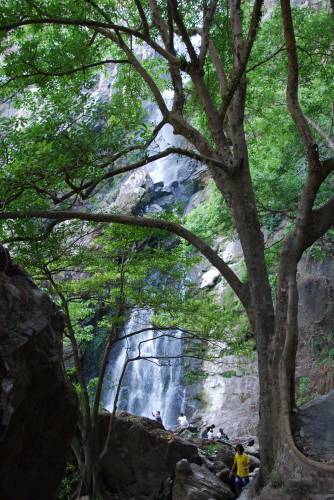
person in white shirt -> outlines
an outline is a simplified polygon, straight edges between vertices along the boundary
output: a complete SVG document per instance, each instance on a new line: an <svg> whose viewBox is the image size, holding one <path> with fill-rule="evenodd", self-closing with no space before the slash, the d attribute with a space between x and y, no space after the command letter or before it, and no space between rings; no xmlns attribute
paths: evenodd
<svg viewBox="0 0 334 500"><path fill-rule="evenodd" d="M214 432L213 428L209 428L211 429L208 431L208 440L213 440L214 438Z"/></svg>
<svg viewBox="0 0 334 500"><path fill-rule="evenodd" d="M181 429L184 429L189 427L189 423L186 416L182 413L180 413L180 415L177 419Z"/></svg>

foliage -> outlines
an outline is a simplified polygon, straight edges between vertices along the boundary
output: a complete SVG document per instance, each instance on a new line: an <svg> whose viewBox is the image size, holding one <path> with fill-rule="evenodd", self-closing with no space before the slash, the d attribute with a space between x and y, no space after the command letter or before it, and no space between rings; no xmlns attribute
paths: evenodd
<svg viewBox="0 0 334 500"><path fill-rule="evenodd" d="M316 335L311 338L310 345L313 356L316 358L318 364L322 364L322 363L330 361L334 364L334 350L333 346L334 336L334 330L324 335Z"/></svg>
<svg viewBox="0 0 334 500"><path fill-rule="evenodd" d="M79 481L79 474L76 466L73 462L68 462L66 468L65 475L61 483L59 491L57 500L68 500L71 496L75 490L78 485Z"/></svg>
<svg viewBox="0 0 334 500"><path fill-rule="evenodd" d="M189 213L185 218L186 227L188 228L203 238L211 241L217 234L227 236L227 237L233 235L234 229L230 213L225 203L213 181L209 181L205 191L206 195L206 199L192 210Z"/></svg>
<svg viewBox="0 0 334 500"><path fill-rule="evenodd" d="M302 376L304 377L300 377L297 381L296 396L296 402L298 406L300 406L313 399L315 395L310 392L311 381L310 377L306 376Z"/></svg>
<svg viewBox="0 0 334 500"><path fill-rule="evenodd" d="M191 370L186 370L184 377L184 382L187 386L188 385L194 384L205 380L208 374L203 370L195 370L197 371Z"/></svg>
<svg viewBox="0 0 334 500"><path fill-rule="evenodd" d="M217 454L223 447L220 443L211 443L206 446L201 448L202 453L207 456L209 457Z"/></svg>

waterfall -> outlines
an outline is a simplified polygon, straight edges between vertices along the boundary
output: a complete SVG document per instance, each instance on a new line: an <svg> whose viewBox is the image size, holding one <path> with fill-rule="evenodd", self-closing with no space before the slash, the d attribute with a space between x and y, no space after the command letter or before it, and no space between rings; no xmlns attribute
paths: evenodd
<svg viewBox="0 0 334 500"><path fill-rule="evenodd" d="M182 161L178 161L175 155L169 155L169 156L155 161L148 165L147 169L154 183L162 183L166 186L168 186L175 182L179 181L179 172L182 167ZM169 147L185 147L185 140L182 136L174 134L172 125L165 124L159 133L151 148L151 152L157 147L161 151ZM149 121L155 125L156 125L162 120L162 115L158 107L155 103L149 103L145 106L149 114ZM171 91L164 91L163 96L168 109L172 107L172 103L173 95Z"/></svg>
<svg viewBox="0 0 334 500"><path fill-rule="evenodd" d="M108 362L108 366L104 382L102 400L106 409L112 412L118 384L122 383L116 408L135 414L152 418L152 412L159 410L165 427L169 428L175 426L177 417L186 407L185 391L183 385L183 358L175 359L183 353L183 343L179 333L175 331L169 331L170 337L162 334L167 332L149 330L117 343L112 350ZM181 200L187 203L194 190L193 186L187 184L188 180L199 167L197 163L188 159L179 159L174 154L166 158L155 161L146 167L147 171L153 182L156 195L144 208L144 212L155 211L158 204L161 210ZM150 322L153 311L145 309L134 308L119 337L123 337L135 331L152 326ZM165 124L150 148L150 153L165 149L169 146L186 146L184 138L174 134L171 125ZM149 117L148 121L155 126L161 121L161 114L157 105L148 101L145 105ZM120 378L126 359L138 356L139 345L141 350L141 355L149 359L133 361L129 363L122 381ZM172 101L172 94L166 90L163 97L170 108ZM167 204L163 200L161 194L168 198Z"/></svg>
<svg viewBox="0 0 334 500"><path fill-rule="evenodd" d="M183 346L179 332L173 331L165 332L153 330L148 330L118 342L110 355L104 385L103 401L107 410L112 411L118 384L121 383L121 389L117 404L118 409L126 410L134 414L153 418L151 413L160 410L165 428L170 428L176 424L176 419L184 404L184 390L182 385L183 373L182 358L176 358L182 354ZM152 314L151 310L136 308L132 312L121 333L120 337L124 337L132 333L145 328L149 329L152 325L150 321ZM120 376L127 359L131 359L139 356L139 350L141 356L148 359L135 360L128 363L123 380L120 382ZM176 338L166 337L167 334Z"/></svg>

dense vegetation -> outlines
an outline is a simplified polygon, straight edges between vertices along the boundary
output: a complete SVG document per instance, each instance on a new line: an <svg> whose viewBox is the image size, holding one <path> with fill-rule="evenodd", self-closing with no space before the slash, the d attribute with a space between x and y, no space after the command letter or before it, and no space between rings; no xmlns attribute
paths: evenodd
<svg viewBox="0 0 334 500"><path fill-rule="evenodd" d="M149 2L136 0L119 5L110 0L61 3L48 0L39 3L5 0L0 17L2 64L0 76L0 93L4 112L1 118L0 198L2 206L0 239L8 244L30 271L48 287L63 306L67 317L67 331L74 349L92 337L92 326L87 320L101 309L97 327L106 330L105 359L131 306L139 305L154 308L158 327L176 326L203 336L227 340L235 350L242 350L240 338L250 328L257 341L261 389L260 441L262 450L262 478L266 482L276 463L284 463L285 440L296 462L299 458L291 436L290 415L295 404L294 383L295 354L298 336L296 277L297 263L306 250L318 255L332 251L333 225L333 85L333 15L325 7L316 11L301 8L293 11L293 21L289 2L285 0L260 22L262 2L215 2ZM107 193L115 189L115 178L171 154L205 163L212 180L207 187L207 199L184 218L176 211L171 218L126 217L106 201ZM170 245L156 229L172 232L196 247L220 272L240 301L228 296L231 306L224 315L214 301L200 297L184 279L194 259L185 244ZM99 382L91 411L88 391L76 360L77 376L86 407L82 471L83 491L93 495L104 489L98 479L98 463L91 437L100 403ZM245 257L245 270L240 278L211 247L216 236L239 236ZM154 141L163 124L168 123L189 142L183 147L160 150ZM163 116L157 127L147 122L147 100L155 100ZM149 276L158 270L167 275L162 291L147 285ZM106 97L98 100L96 91L103 73L112 79L112 90L105 88ZM265 247L260 226L271 235L280 227L283 239ZM110 222L143 227L133 230L104 226ZM183 295L171 290L177 282L189 287ZM245 319L240 330L235 327L242 308ZM279 397L273 398L272 391L279 380ZM172 110L165 99L173 92ZM312 466L326 476L327 468Z"/></svg>

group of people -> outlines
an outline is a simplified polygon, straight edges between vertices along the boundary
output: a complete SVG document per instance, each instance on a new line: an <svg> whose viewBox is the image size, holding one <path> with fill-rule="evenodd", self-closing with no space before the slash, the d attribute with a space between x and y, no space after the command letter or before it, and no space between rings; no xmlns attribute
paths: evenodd
<svg viewBox="0 0 334 500"><path fill-rule="evenodd" d="M229 474L231 480L233 480L235 490L238 497L240 496L242 490L249 482L249 469L250 461L249 457L246 453L242 444L238 444L234 447L236 452L233 465ZM215 425L213 424L206 427L201 434L201 438L204 440L219 440L228 441L229 439L223 428L219 428L218 432L215 435ZM189 422L184 413L180 413L180 415L177 419L179 426L177 430L178 432L189 427ZM163 425L160 411L159 410L152 414L156 421Z"/></svg>
<svg viewBox="0 0 334 500"><path fill-rule="evenodd" d="M216 440L214 439L228 441L229 439L227 435L224 431L223 428L219 428L219 430L216 435L215 432L215 425L213 424L204 429L204 430L201 434L201 438L205 440Z"/></svg>

